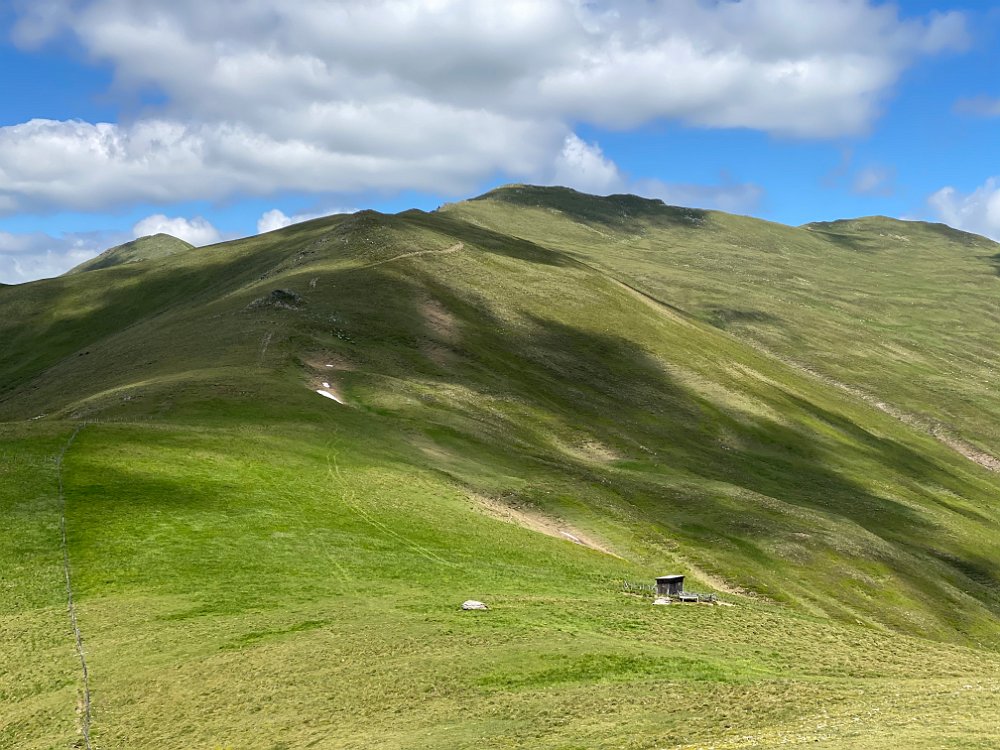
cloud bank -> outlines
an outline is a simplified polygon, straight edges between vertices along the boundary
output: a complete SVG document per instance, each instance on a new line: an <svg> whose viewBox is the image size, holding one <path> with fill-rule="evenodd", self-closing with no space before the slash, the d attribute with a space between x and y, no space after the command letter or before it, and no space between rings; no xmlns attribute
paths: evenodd
<svg viewBox="0 0 1000 750"><path fill-rule="evenodd" d="M107 248L126 241L131 238L126 233L104 232L70 233L55 237L43 232L11 233L0 231L0 283L15 284L42 278L58 276L70 268L94 257Z"/></svg>
<svg viewBox="0 0 1000 750"><path fill-rule="evenodd" d="M519 180L562 183L597 192L622 181L616 166L573 132L576 122L623 130L666 119L707 128L749 128L784 136L827 139L865 131L878 115L883 99L905 69L919 57L964 46L967 36L963 15L947 12L904 21L894 7L861 0L712 0L656 0L639 4L622 0L373 0L366 2L247 0L174 0L57 0L24 5L14 33L21 46L41 46L68 33L90 57L114 70L114 95L153 91L160 103L129 123L93 123L71 120L35 120L0 128L0 213L60 209L99 210L142 201L155 203L295 191L319 193L412 189L457 195L496 175Z"/></svg>

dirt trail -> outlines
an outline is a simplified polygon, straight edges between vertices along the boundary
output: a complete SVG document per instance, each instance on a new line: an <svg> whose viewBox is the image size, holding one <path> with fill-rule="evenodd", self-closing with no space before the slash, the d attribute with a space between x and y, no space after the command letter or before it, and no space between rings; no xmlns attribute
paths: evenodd
<svg viewBox="0 0 1000 750"><path fill-rule="evenodd" d="M363 267L369 268L393 262L407 258L423 255L434 254L440 255L453 253L464 249L464 244L460 242L447 248L438 250L422 250L405 253L386 259L374 262Z"/></svg>
<svg viewBox="0 0 1000 750"><path fill-rule="evenodd" d="M582 531L557 519L552 518L536 511L514 507L498 499L477 494L470 496L476 505L477 509L492 517L553 537L566 540L615 557L621 557Z"/></svg>
<svg viewBox="0 0 1000 750"><path fill-rule="evenodd" d="M56 464L60 518L61 545L63 554L63 564L67 598L67 607L75 642L76 651L80 662L82 674L82 695L78 710L80 715L81 732L86 750L91 750L90 730L91 720L91 698L89 684L89 673L74 601L67 537L66 504L62 469L64 457L84 425L78 425L59 453Z"/></svg>

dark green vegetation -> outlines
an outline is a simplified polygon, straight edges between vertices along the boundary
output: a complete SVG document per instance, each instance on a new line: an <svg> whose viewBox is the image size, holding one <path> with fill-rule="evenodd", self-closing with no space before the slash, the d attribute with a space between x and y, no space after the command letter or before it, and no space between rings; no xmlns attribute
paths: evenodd
<svg viewBox="0 0 1000 750"><path fill-rule="evenodd" d="M95 748L765 747L803 743L826 748L995 748L1000 697L1000 475L954 450L996 451L996 407L987 397L997 353L986 334L997 313L996 245L946 229L881 219L798 229L623 196L601 199L558 189L510 188L438 211L329 217L258 237L0 290L0 564L0 747L63 748L74 743L80 674L65 609L55 458L77 424L86 423L65 457L66 516L76 602L91 675ZM648 598L622 593L622 583L674 571L689 573L689 589L718 591L732 607L652 606ZM458 611L468 597L489 602L489 613ZM896 349L923 353L921 362L885 354ZM875 399L905 413L904 421L871 404Z"/></svg>

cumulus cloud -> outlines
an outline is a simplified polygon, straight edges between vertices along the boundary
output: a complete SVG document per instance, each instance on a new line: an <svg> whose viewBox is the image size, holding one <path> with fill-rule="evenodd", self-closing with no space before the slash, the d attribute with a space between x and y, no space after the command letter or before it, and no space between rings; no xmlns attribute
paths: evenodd
<svg viewBox="0 0 1000 750"><path fill-rule="evenodd" d="M538 163L548 163L547 152L564 137L562 126L515 121L487 113L430 111L434 108L414 101L411 108L399 102L358 113L350 127L338 127L335 115L319 113L315 122L330 120L310 139L279 139L234 123L190 124L160 120L144 120L131 125L35 120L16 126L0 127L0 172L7 178L0 183L0 206L30 210L61 208L93 210L139 201L164 203L187 199L217 199L239 193L267 194L283 189L311 192L353 191L409 187L431 191L462 191L486 174L498 170L520 175L534 174ZM412 129L407 150L394 140L386 122L405 121Z"/></svg>
<svg viewBox="0 0 1000 750"><path fill-rule="evenodd" d="M114 70L114 92L157 91L163 103L132 123L97 123L38 120L0 128L0 211L59 208L96 209L126 202L207 199L290 190L314 192L415 189L458 194L496 174L532 181L551 174L588 189L609 189L619 177L597 147L574 136L573 122L624 129L667 118L702 127L750 128L797 137L833 137L864 131L878 114L884 96L914 59L966 44L965 17L955 12L901 20L894 5L858 0L674 0L581 2L572 0L376 0L364 2L249 0L173 0L53 0L23 5L14 36L22 45L37 45L65 34L73 35L89 56Z"/></svg>
<svg viewBox="0 0 1000 750"><path fill-rule="evenodd" d="M71 233L55 237L43 232L15 233L0 231L0 283L13 284L57 276L77 265L94 257L104 250L128 240L128 235L116 232Z"/></svg>
<svg viewBox="0 0 1000 750"><path fill-rule="evenodd" d="M928 204L937 217L946 224L960 229L989 237L1000 242L1000 183L996 177L991 177L983 184L970 193L962 193L953 187L944 187L929 197Z"/></svg>
<svg viewBox="0 0 1000 750"><path fill-rule="evenodd" d="M272 209L262 214L257 223L257 233L260 234L280 229L288 226L294 223L298 223L295 219L302 221L316 217L290 217L278 209Z"/></svg>
<svg viewBox="0 0 1000 750"><path fill-rule="evenodd" d="M587 143L571 132L565 139L562 150L557 158L553 175L553 181L560 185L571 187L586 192L598 194L606 194L620 190L624 184L624 179L616 164L605 157L599 145L595 143Z"/></svg>
<svg viewBox="0 0 1000 750"><path fill-rule="evenodd" d="M133 226L133 234L136 238L161 233L169 234L197 246L202 246L219 242L222 238L220 232L208 221L200 216L189 219L182 217L168 217L162 214L155 214L142 219Z"/></svg>

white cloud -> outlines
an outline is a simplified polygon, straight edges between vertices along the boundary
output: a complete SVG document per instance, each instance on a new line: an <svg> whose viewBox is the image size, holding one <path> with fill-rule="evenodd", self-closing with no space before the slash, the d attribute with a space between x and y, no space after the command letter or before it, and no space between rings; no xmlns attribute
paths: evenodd
<svg viewBox="0 0 1000 750"><path fill-rule="evenodd" d="M614 171L597 149L573 135L572 122L625 129L663 118L698 126L751 128L792 136L829 137L861 132L872 123L892 86L916 57L963 46L966 36L963 16L952 12L903 21L894 5L858 0L674 0L582 2L578 0L371 0L367 2L248 0L79 0L24 4L14 35L23 45L38 44L69 32L92 58L113 68L116 92L127 96L139 89L162 92L164 104L130 124L40 120L0 128L0 211L104 208L130 202L208 199L291 190L316 193L411 189L459 194L495 175L535 181L553 173L592 189L615 183Z"/></svg>
<svg viewBox="0 0 1000 750"><path fill-rule="evenodd" d="M600 194L607 194L621 189L624 183L623 177L615 163L605 157L599 145L595 143L587 143L572 133L565 137L563 148L556 161L553 179L556 184L572 187L585 192Z"/></svg>
<svg viewBox="0 0 1000 750"><path fill-rule="evenodd" d="M215 120L232 117L273 128L276 118L307 103L364 103L394 98L404 91L451 106L559 117L582 117L600 124L630 126L658 117L675 117L700 125L749 127L803 135L835 135L862 129L875 114L879 97L914 57L965 44L964 18L958 13L934 14L922 20L901 21L894 6L872 4L863 0L746 0L737 3L700 0L663 0L639 4L625 0L590 3L556 0L380 0L350 5L330 0L223 2L179 0L168 6L156 0L92 0L63 10L64 22L94 56L113 63L124 85L153 85L165 91L178 109Z"/></svg>
<svg viewBox="0 0 1000 750"><path fill-rule="evenodd" d="M221 234L212 224L202 217L196 217L189 219L182 217L168 217L162 214L155 214L142 219L133 226L133 234L135 238L161 233L169 234L197 246L202 246L211 244L221 241Z"/></svg>
<svg viewBox="0 0 1000 750"><path fill-rule="evenodd" d="M290 225L296 222L290 217L278 209L272 209L262 214L257 223L257 233L260 234L280 229Z"/></svg>
<svg viewBox="0 0 1000 750"><path fill-rule="evenodd" d="M484 112L442 111L417 100L364 108L353 113L349 106L336 113L322 107L304 115L301 127L313 130L309 138L276 138L234 123L192 124L163 120L144 120L132 125L37 120L0 129L0 197L0 209L29 211L62 208L94 210L140 201L165 203L179 200L217 199L236 194L269 194L281 189L309 192L327 192L409 188L431 191L462 192L487 174L498 170L517 175L535 175L538 164L549 164L552 147L563 139L565 130L559 124L518 121ZM395 138L389 126L412 129Z"/></svg>
<svg viewBox="0 0 1000 750"><path fill-rule="evenodd" d="M929 197L928 204L940 220L951 226L1000 241L1000 185L997 178L992 177L972 192L964 194L951 187L944 187Z"/></svg>
<svg viewBox="0 0 1000 750"><path fill-rule="evenodd" d="M97 232L65 234L57 238L42 232L14 233L0 231L0 283L15 284L42 278L58 276L73 267L97 255L104 250L127 240L127 235L115 232Z"/></svg>

